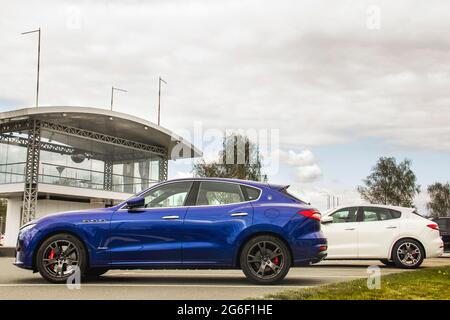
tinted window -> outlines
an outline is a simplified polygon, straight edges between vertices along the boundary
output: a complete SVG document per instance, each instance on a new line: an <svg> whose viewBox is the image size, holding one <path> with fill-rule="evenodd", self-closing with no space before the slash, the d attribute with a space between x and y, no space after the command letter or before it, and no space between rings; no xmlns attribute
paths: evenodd
<svg viewBox="0 0 450 320"><path fill-rule="evenodd" d="M247 201L257 200L261 192L259 189L254 188L247 186L241 185L242 190L245 198L246 198Z"/></svg>
<svg viewBox="0 0 450 320"><path fill-rule="evenodd" d="M156 207L178 207L184 205L191 186L193 182L179 182L173 183L166 184L151 190L145 195L145 207L149 208Z"/></svg>
<svg viewBox="0 0 450 320"><path fill-rule="evenodd" d="M363 220L364 222L377 221L381 221L399 218L401 215L401 213L397 211L384 208L370 207L364 207L363 210Z"/></svg>
<svg viewBox="0 0 450 320"><path fill-rule="evenodd" d="M332 214L333 222L334 223L341 223L354 222L356 221L357 213L357 207L353 207L351 208L347 208L341 209Z"/></svg>
<svg viewBox="0 0 450 320"><path fill-rule="evenodd" d="M241 188L239 185L231 183L213 182L201 182L197 199L196 204L199 205L221 205L234 203L241 202L245 201Z"/></svg>
<svg viewBox="0 0 450 320"><path fill-rule="evenodd" d="M393 219L396 219L401 217L401 212L399 211L393 210L391 209L390 211Z"/></svg>

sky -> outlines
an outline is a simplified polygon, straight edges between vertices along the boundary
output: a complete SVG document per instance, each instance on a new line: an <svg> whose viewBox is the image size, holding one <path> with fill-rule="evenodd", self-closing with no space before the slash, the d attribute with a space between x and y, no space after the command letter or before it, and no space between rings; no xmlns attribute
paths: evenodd
<svg viewBox="0 0 450 320"><path fill-rule="evenodd" d="M410 159L422 191L415 201L419 210L425 211L427 184L450 181L450 18L450 3L446 1L298 1L192 0L118 1L108 0L86 1L18 1L2 2L0 13L0 111L33 106L35 97L36 65L36 34L20 35L25 31L42 28L40 106L63 105L109 108L111 85L128 91L115 93L115 110L156 121L159 76L163 77L161 125L199 144L207 159L215 158L217 144L207 142L212 135L228 130L254 130L274 135L264 158L272 164L267 169L270 182L290 184L292 189L321 210L325 209L327 194L336 195L342 204L359 201L356 188L368 174L380 156L395 156L397 160ZM169 173L170 178L192 175L192 161L170 162Z"/></svg>

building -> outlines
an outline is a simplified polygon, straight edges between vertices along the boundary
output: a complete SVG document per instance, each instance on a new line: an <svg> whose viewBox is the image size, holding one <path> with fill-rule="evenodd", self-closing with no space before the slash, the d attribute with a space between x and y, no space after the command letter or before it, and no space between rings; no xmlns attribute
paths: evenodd
<svg viewBox="0 0 450 320"><path fill-rule="evenodd" d="M117 112L97 108L77 107L41 107L23 109L0 113L0 197L8 200L7 207L4 246L15 246L18 230L21 225L35 218L55 212L109 206L121 201L159 181L167 180L168 160L172 159L196 157L201 155L200 151L183 139L170 131L140 118Z"/></svg>

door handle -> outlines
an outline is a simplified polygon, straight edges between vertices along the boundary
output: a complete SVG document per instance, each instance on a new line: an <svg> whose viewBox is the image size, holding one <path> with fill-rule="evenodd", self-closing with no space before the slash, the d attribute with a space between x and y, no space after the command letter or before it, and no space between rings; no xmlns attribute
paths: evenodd
<svg viewBox="0 0 450 320"><path fill-rule="evenodd" d="M345 229L345 231L351 231L356 229L354 228L349 228Z"/></svg>
<svg viewBox="0 0 450 320"><path fill-rule="evenodd" d="M173 215L169 216L163 216L162 219L170 220L171 219L179 219L179 216Z"/></svg>
<svg viewBox="0 0 450 320"><path fill-rule="evenodd" d="M394 226L390 226L386 227L386 229L395 229L398 227Z"/></svg>
<svg viewBox="0 0 450 320"><path fill-rule="evenodd" d="M239 212L237 213L232 213L231 216L246 216L249 214L245 212Z"/></svg>

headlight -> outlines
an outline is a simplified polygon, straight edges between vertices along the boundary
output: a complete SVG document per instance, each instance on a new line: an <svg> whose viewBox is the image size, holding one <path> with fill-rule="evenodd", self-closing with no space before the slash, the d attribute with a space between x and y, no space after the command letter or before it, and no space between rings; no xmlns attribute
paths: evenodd
<svg viewBox="0 0 450 320"><path fill-rule="evenodd" d="M28 224L27 224L20 228L19 231L21 233L25 232L31 229L36 226L36 223L30 223Z"/></svg>

